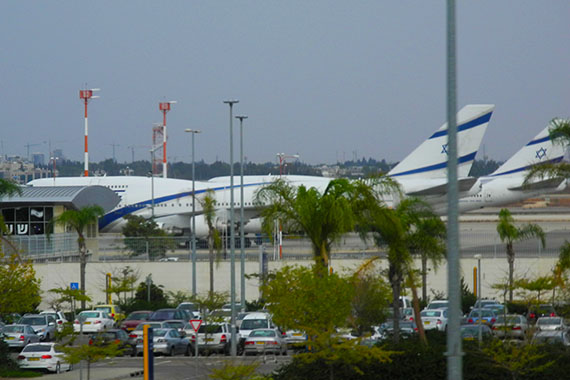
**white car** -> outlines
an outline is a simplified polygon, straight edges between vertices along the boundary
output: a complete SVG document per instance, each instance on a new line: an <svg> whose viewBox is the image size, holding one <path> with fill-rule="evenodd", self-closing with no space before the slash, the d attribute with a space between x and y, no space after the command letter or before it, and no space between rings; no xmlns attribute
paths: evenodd
<svg viewBox="0 0 570 380"><path fill-rule="evenodd" d="M421 311L421 317L423 326L425 330L436 329L440 331L446 331L448 322L448 313L447 309L437 309L433 310L425 310Z"/></svg>
<svg viewBox="0 0 570 380"><path fill-rule="evenodd" d="M106 329L114 327L114 320L105 312L94 310L90 310L88 311L82 311L77 317L74 322L74 331L79 332L88 333L99 332Z"/></svg>
<svg viewBox="0 0 570 380"><path fill-rule="evenodd" d="M435 301L430 302L424 310L432 310L437 309L448 308L449 305L449 301L447 300L433 300Z"/></svg>
<svg viewBox="0 0 570 380"><path fill-rule="evenodd" d="M40 315L49 315L53 317L56 321L57 332L58 331L62 331L64 324L68 322L64 315L61 311L47 310L44 311L40 312Z"/></svg>
<svg viewBox="0 0 570 380"><path fill-rule="evenodd" d="M227 323L212 323L208 325L201 324L198 331L198 348L200 352L216 352L230 355L231 337L230 325ZM190 332L188 336L193 347L195 350L196 336L190 324L185 325L185 331Z"/></svg>
<svg viewBox="0 0 570 380"><path fill-rule="evenodd" d="M69 371L72 369L72 365L65 361L63 352L61 351L56 343L30 343L20 353L17 359L20 368L25 369L44 369L52 372L59 373L63 370Z"/></svg>

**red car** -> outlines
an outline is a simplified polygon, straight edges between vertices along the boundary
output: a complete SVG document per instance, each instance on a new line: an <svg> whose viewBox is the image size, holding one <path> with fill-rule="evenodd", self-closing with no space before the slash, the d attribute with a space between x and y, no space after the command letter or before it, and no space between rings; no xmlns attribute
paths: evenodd
<svg viewBox="0 0 570 380"><path fill-rule="evenodd" d="M147 321L150 316L154 311L135 311L131 313L121 322L120 327L122 329L129 332L135 329L137 325L144 321Z"/></svg>

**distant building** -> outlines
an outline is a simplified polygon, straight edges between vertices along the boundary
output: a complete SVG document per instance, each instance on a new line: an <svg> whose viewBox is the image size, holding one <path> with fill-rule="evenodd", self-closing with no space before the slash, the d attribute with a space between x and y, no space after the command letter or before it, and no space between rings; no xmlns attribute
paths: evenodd
<svg viewBox="0 0 570 380"><path fill-rule="evenodd" d="M53 153L53 157L54 157L61 160L65 159L65 157L63 153L62 149L54 149Z"/></svg>
<svg viewBox="0 0 570 380"><path fill-rule="evenodd" d="M34 166L44 166L45 164L45 155L42 153L33 153L31 159L32 157L32 162Z"/></svg>

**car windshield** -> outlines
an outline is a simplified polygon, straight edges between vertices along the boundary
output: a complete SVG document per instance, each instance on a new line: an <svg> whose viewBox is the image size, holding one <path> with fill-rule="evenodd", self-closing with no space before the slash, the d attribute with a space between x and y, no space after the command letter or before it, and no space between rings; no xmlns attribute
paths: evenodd
<svg viewBox="0 0 570 380"><path fill-rule="evenodd" d="M47 323L46 318L44 317L24 317L20 320L20 324L33 325L46 325Z"/></svg>
<svg viewBox="0 0 570 380"><path fill-rule="evenodd" d="M112 311L111 307L104 307L98 306L100 307L95 307L94 310L96 310L108 313L112 313Z"/></svg>
<svg viewBox="0 0 570 380"><path fill-rule="evenodd" d="M160 311L155 311L152 315L150 319L154 320L158 320L173 319L175 312L174 310L158 310Z"/></svg>
<svg viewBox="0 0 570 380"><path fill-rule="evenodd" d="M249 336L252 337L275 337L276 335L275 331L271 330L255 330L251 332Z"/></svg>
<svg viewBox="0 0 570 380"><path fill-rule="evenodd" d="M32 345L28 345L24 348L23 352L47 352L51 351L51 345L41 344L30 344Z"/></svg>
<svg viewBox="0 0 570 380"><path fill-rule="evenodd" d="M250 330L269 327L268 326L268 320L266 319L244 319L242 322L240 330Z"/></svg>
<svg viewBox="0 0 570 380"><path fill-rule="evenodd" d="M495 315L493 311L489 309L475 309L471 311L470 316L472 318L478 318L480 314L482 318L494 317Z"/></svg>
<svg viewBox="0 0 570 380"><path fill-rule="evenodd" d="M125 319L128 320L147 320L150 314L149 313L139 312L133 312Z"/></svg>
<svg viewBox="0 0 570 380"><path fill-rule="evenodd" d="M157 329L153 331L153 336L156 337L162 337L166 335L166 333L170 330L164 329Z"/></svg>
<svg viewBox="0 0 570 380"><path fill-rule="evenodd" d="M561 318L540 318L537 323L539 326L550 325L557 325L561 324Z"/></svg>
<svg viewBox="0 0 570 380"><path fill-rule="evenodd" d="M100 318L101 313L99 312L81 312L79 315L80 318Z"/></svg>
<svg viewBox="0 0 570 380"><path fill-rule="evenodd" d="M516 324L520 323L520 317L518 316L507 316L506 321L507 319L507 324ZM496 323L504 323L505 318L503 318L505 317L501 315L497 317Z"/></svg>
<svg viewBox="0 0 570 380"><path fill-rule="evenodd" d="M421 312L421 316L424 317L437 317L437 318L441 317L442 312L441 311L433 310L426 310Z"/></svg>
<svg viewBox="0 0 570 380"><path fill-rule="evenodd" d="M178 309L182 309L192 311L198 311L198 307L194 304L190 303L185 303L187 304L182 304L178 306Z"/></svg>
<svg viewBox="0 0 570 380"><path fill-rule="evenodd" d="M2 332L7 333L23 333L24 331L24 326L7 325L9 326L5 326L2 330Z"/></svg>
<svg viewBox="0 0 570 380"><path fill-rule="evenodd" d="M58 313L42 313L42 315L50 316L51 317L55 319L59 319L58 315L56 314Z"/></svg>
<svg viewBox="0 0 570 380"><path fill-rule="evenodd" d="M219 333L223 332L222 330L222 326L220 325L206 325L202 324L199 329L198 332L199 333L206 333L210 334L215 333Z"/></svg>
<svg viewBox="0 0 570 380"><path fill-rule="evenodd" d="M448 307L448 302L446 301L434 301L436 302L432 302L428 305L427 309L433 309L444 308Z"/></svg>

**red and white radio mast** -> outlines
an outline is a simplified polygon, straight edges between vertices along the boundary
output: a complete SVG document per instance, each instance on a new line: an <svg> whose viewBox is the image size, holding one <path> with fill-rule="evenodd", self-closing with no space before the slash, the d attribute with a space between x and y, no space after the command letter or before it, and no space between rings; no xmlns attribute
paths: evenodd
<svg viewBox="0 0 570 380"><path fill-rule="evenodd" d="M85 147L84 158L84 175L86 178L89 174L88 167L89 160L88 155L88 103L90 99L100 98L98 96L94 96L93 93L101 89L86 89L84 90L80 90L79 95L80 99L84 101L85 110L84 114L85 122L85 139L84 143Z"/></svg>
<svg viewBox="0 0 570 380"><path fill-rule="evenodd" d="M175 101L170 101L166 102L159 102L159 109L163 114L163 170L163 177L167 179L167 159L166 146L167 142L166 121L166 114L171 108L171 104L178 103Z"/></svg>

